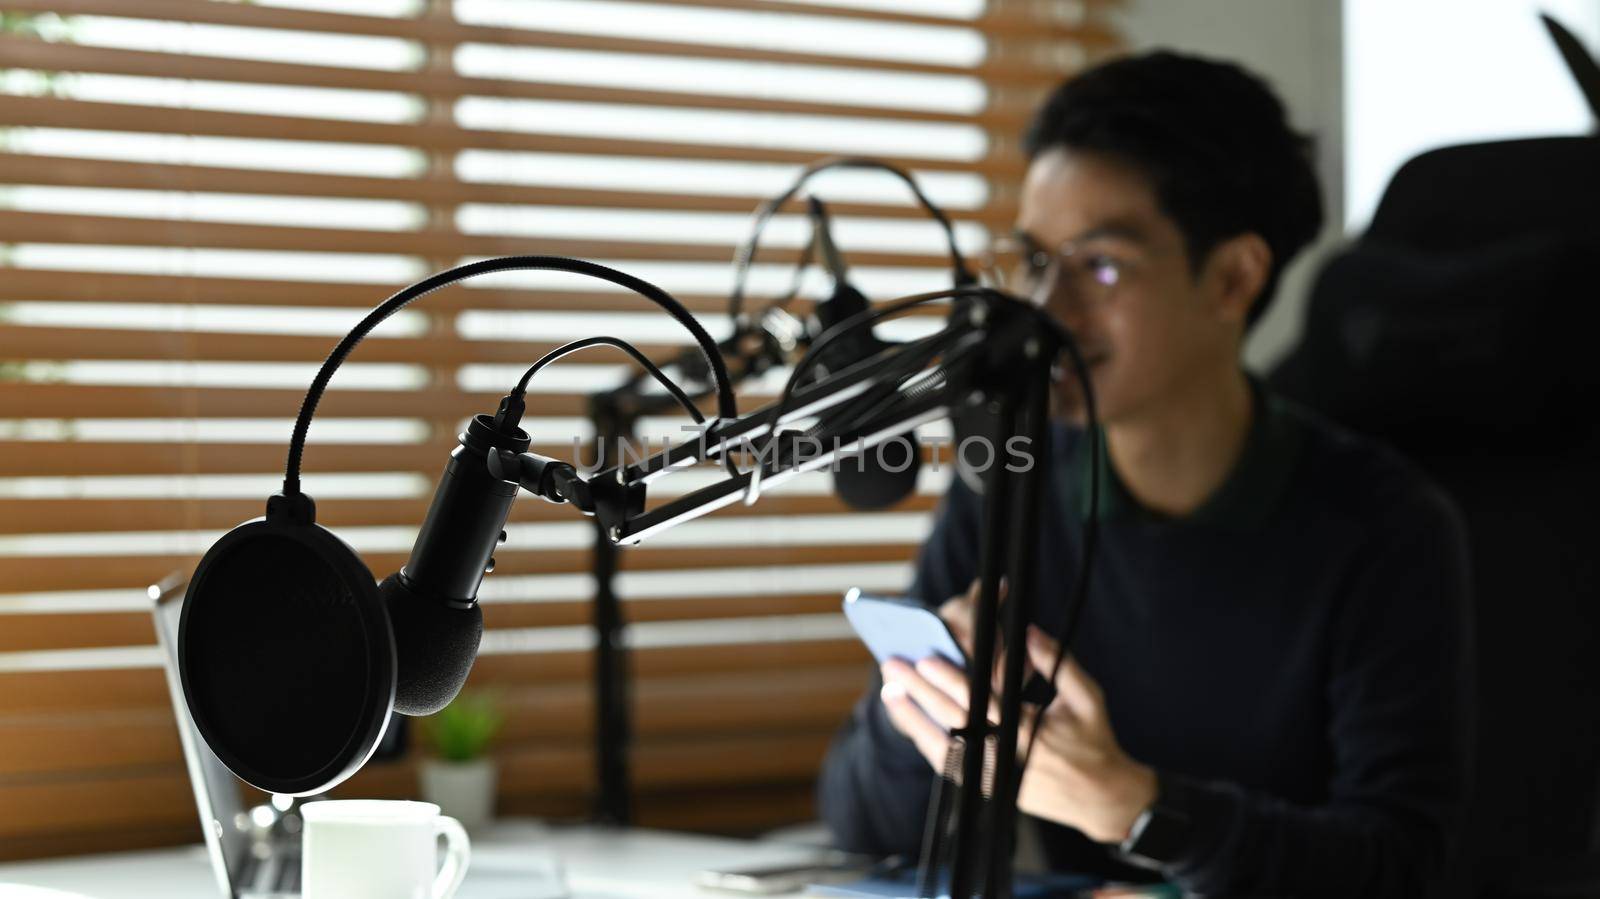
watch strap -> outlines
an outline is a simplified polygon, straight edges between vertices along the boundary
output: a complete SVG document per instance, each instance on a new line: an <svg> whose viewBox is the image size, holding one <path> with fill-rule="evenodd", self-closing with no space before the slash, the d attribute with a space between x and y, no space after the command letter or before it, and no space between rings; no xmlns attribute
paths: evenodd
<svg viewBox="0 0 1600 899"><path fill-rule="evenodd" d="M1186 789L1181 780L1157 773L1157 799L1138 816L1126 837L1119 846L1120 853L1133 863L1146 867L1158 867L1177 861L1192 842L1192 817L1189 811L1190 805L1185 800Z"/></svg>

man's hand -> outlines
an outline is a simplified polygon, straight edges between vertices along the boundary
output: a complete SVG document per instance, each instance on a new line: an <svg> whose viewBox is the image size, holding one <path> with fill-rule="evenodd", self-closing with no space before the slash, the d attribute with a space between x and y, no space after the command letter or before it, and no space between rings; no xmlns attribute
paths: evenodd
<svg viewBox="0 0 1600 899"><path fill-rule="evenodd" d="M1031 815L1076 828L1098 842L1114 843L1124 841L1140 813L1157 799L1156 771L1126 756L1115 739L1100 686L1069 656L1064 660L1055 679L1056 699L1037 716L1024 714L1018 738L1019 752L1024 751L1032 737L1033 749L1018 798L1019 808ZM1058 644L1036 627L1029 626L1027 651L1034 668L1049 673L1057 657Z"/></svg>
<svg viewBox="0 0 1600 899"><path fill-rule="evenodd" d="M971 658L973 651L974 614L981 588L981 581L973 580L965 594L953 597L941 604L937 611L938 616L942 619L967 657ZM1002 580L1001 591L1002 600L1006 591Z"/></svg>
<svg viewBox="0 0 1600 899"><path fill-rule="evenodd" d="M1032 815L1076 828L1094 840L1117 843L1126 837L1138 815L1156 799L1156 773L1123 753L1112 732L1100 687L1070 658L1063 663L1055 681L1057 698L1035 718L1032 707L1025 707L1018 742L1019 753L1026 749L1037 720L1037 737L1019 795L1019 808ZM940 659L932 658L913 664L893 659L882 667L884 682L882 699L893 725L910 739L933 768L942 772L951 741L947 731L965 725L970 696L964 672ZM1030 626L1027 650L1033 669L1048 672L1056 661L1056 643L1037 629ZM991 701L988 719L998 721L998 707ZM943 611L964 597L946 603Z"/></svg>
<svg viewBox="0 0 1600 899"><path fill-rule="evenodd" d="M913 740L921 753L936 770L943 770L950 739L948 731L965 726L970 695L963 670L939 658L933 657L913 664L894 658L881 668L884 682L882 698L891 719L897 729ZM973 655L973 618L982 583L975 579L965 594L946 600L937 611L968 659ZM998 722L998 708L991 702L990 721Z"/></svg>

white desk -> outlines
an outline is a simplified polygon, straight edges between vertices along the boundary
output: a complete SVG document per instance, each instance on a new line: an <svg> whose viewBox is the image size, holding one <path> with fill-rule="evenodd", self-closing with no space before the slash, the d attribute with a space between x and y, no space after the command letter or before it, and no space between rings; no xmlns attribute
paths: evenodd
<svg viewBox="0 0 1600 899"><path fill-rule="evenodd" d="M717 894L695 888L690 881L696 871L709 867L746 867L802 861L813 854L800 847L646 830L607 830L589 827L545 828L530 822L510 821L473 838L474 859L461 894L462 899L527 899L526 887L519 891L515 867L518 854L543 848L553 851L562 861L573 899L708 899ZM0 864L0 899L5 896L7 883L52 888L102 899L219 899L203 846L189 847Z"/></svg>

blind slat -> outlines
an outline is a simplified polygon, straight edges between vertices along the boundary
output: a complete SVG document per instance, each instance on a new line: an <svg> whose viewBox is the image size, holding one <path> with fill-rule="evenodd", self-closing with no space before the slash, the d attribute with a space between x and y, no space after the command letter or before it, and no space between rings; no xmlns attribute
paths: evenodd
<svg viewBox="0 0 1600 899"><path fill-rule="evenodd" d="M60 612L56 613L15 613L0 618L0 652L47 651L55 650L149 645L156 641L150 614L146 612L108 612L88 613Z"/></svg>
<svg viewBox="0 0 1600 899"><path fill-rule="evenodd" d="M1069 24L1064 17L1055 17L1051 13L1065 10L1066 4L1038 3L992 2L984 15L969 19L869 7L771 0L673 0L682 5L716 9L836 18L851 20L940 27L970 27L995 35L1064 39L1071 38L1077 43L1090 44L1111 39L1110 33L1096 27L1080 27ZM617 0L615 2L658 5L662 0ZM1077 0L1078 4L1091 6L1109 3L1115 0Z"/></svg>
<svg viewBox="0 0 1600 899"><path fill-rule="evenodd" d="M193 795L182 765L169 765L83 781L0 784L0 806L15 812L0 818L0 840L23 834L122 827L133 828L195 820ZM827 748L828 733L639 743L635 753L635 780L639 787L736 785L808 777ZM502 790L527 794L581 794L593 789L592 760L587 746L574 744L558 748L525 748L496 754ZM415 762L401 762L369 767L337 791L335 795L411 795L415 785Z"/></svg>
<svg viewBox="0 0 1600 899"><path fill-rule="evenodd" d="M669 571L791 565L890 563L911 559L917 547L903 543L839 545L669 546L629 546L620 556L623 571ZM0 556L0 581L16 592L123 589L137 592L178 570L191 570L199 560L198 554L151 554L136 555L50 556ZM507 546L495 552L497 575L586 574L591 570L590 549L527 550ZM404 552L363 553L364 562L379 577L400 569L408 557Z"/></svg>
<svg viewBox="0 0 1600 899"><path fill-rule="evenodd" d="M158 667L114 668L109 676L105 670L79 670L0 672L0 715L45 714L83 714L165 706L170 700L163 672ZM790 672L866 664L860 641L830 639L764 643L733 643L715 646L713 652L700 645L638 648L630 651L630 667L641 683L658 678L725 675L731 672ZM561 651L504 655L482 655L474 662L472 683L510 688L521 686L546 686L564 681L587 680L592 676L592 654L586 651Z"/></svg>
<svg viewBox="0 0 1600 899"><path fill-rule="evenodd" d="M59 443L36 440L0 440L0 469L15 477L72 476L92 472L98 475L195 475L273 473L281 469L287 453L283 443L170 442L77 440ZM311 441L307 446L308 458L315 458L317 470L328 472L434 471L457 445L454 440L395 443L335 443ZM589 441L535 442L529 451L583 465L593 463L593 453ZM954 455L948 440L920 447L923 464L949 465ZM788 507L799 508L801 498L819 510L833 509L836 497L805 495ZM661 449L662 438L651 438L648 449L641 440L632 443L628 452L643 454ZM8 509L13 499L0 497L0 510ZM702 467L717 468L716 462L707 462ZM213 497L202 502L223 501ZM564 520L571 513L559 513Z"/></svg>
<svg viewBox="0 0 1600 899"><path fill-rule="evenodd" d="M156 642L149 613L142 612L64 612L12 613L0 617L0 652L9 652L140 646ZM622 600L623 619L630 622L663 622L837 613L841 603L840 593L772 594ZM592 623L593 607L589 601L540 601L534 602L493 601L483 604L486 629L549 627L585 627Z"/></svg>
<svg viewBox="0 0 1600 899"><path fill-rule="evenodd" d="M767 673L744 679L657 681L641 687L635 733L646 743L653 737L677 737L670 745L680 745L684 736L706 739L748 730L754 732L778 730L809 736L832 729L862 689L862 666L820 671L810 689L801 692L781 673ZM8 719L0 730L0 782L10 778L182 764L181 747L170 705L151 709L81 717L40 716ZM580 682L506 693L501 700L507 717L500 737L508 745L550 743L573 745L589 737L593 730L592 695ZM111 747L97 745L96 734L114 726L121 736ZM774 695L784 698L781 707L773 702Z"/></svg>
<svg viewBox="0 0 1600 899"><path fill-rule="evenodd" d="M656 40L480 25L437 19L406 19L214 2L210 0L141 0L135 12L123 0L9 0L8 9L54 11L64 15L135 16L146 19L412 39L438 46L470 43L622 53L673 58L697 58L847 68L919 74L971 76L1009 84L1035 85L1057 82L1063 75L1062 69L1027 56L992 55L971 66L683 41ZM1102 27L1079 28L1084 43L1096 46L1114 38Z"/></svg>
<svg viewBox="0 0 1600 899"><path fill-rule="evenodd" d="M282 469L287 453L284 443L194 443L79 440L53 445L47 454L41 441L0 440L0 469L14 476L38 477L80 475L89 471L102 475L156 475L269 473ZM395 445L364 443L319 443L312 439L307 446L308 456L315 459L315 469L326 472L394 471L430 470L439 467L457 443L436 441ZM571 457L572 445L540 444L533 451L557 457ZM0 499L0 519L23 514L7 503L35 501ZM100 510L86 505L70 511L89 516Z"/></svg>
<svg viewBox="0 0 1600 899"><path fill-rule="evenodd" d="M71 498L0 498L0 534L153 531L176 530L223 530L264 513L264 499L198 498L178 499L114 498L93 499ZM318 503L318 521L328 527L419 525L427 510L427 499L340 498ZM824 515L845 513L849 509L836 496L784 493L779 490L752 507L737 502L710 514L721 517L742 516ZM580 521L573 511L523 496L512 508L511 522ZM894 507L900 511L930 511L935 504L935 496L913 494ZM331 473L346 470L322 462L319 448L313 441L307 448L307 469ZM282 447L277 447L276 460L251 466L253 473L280 475L283 467ZM441 448L430 464L420 460L415 470L433 474L442 468L448 453ZM226 463L216 466L226 473L234 473ZM395 466L388 470L412 470L409 466Z"/></svg>
<svg viewBox="0 0 1600 899"><path fill-rule="evenodd" d="M434 124L391 124L116 103L0 95L0 120L15 126L85 129L170 134L176 118L183 133L207 136L402 146L437 152L479 149L641 158L805 165L830 152L823 147L789 149L673 141L630 140L486 130ZM1014 179L1021 176L1025 163L1015 153L971 159L894 155L877 157L912 172L962 172Z"/></svg>
<svg viewBox="0 0 1600 899"><path fill-rule="evenodd" d="M0 418L118 418L122 419L245 418L295 418L306 391L299 389L93 385L28 381L9 385L0 394ZM496 409L500 394L466 392L440 387L427 387L414 390L363 390L339 389L336 384L322 399L317 414L329 417L459 419ZM528 416L583 416L587 405L587 396L567 393L530 393L527 397Z"/></svg>
<svg viewBox="0 0 1600 899"><path fill-rule="evenodd" d="M22 381L0 390L0 418L59 419L97 418L120 419L295 418L306 391L296 388L202 387L175 385L159 386ZM318 405L317 412L323 417L405 419L458 422L478 413L493 413L505 391L471 392L436 386L390 390L341 388L336 381ZM526 395L526 414L531 417L582 417L587 414L589 394L562 392L531 392ZM748 412L772 397L738 392L739 407ZM712 399L699 400L701 410L713 409Z"/></svg>
<svg viewBox="0 0 1600 899"><path fill-rule="evenodd" d="M338 340L328 336L113 328L75 328L0 324L0 358L19 360L138 360L322 362ZM520 341L467 339L447 336L411 337L375 336L363 342L351 357L352 362L409 363L419 365L518 364L528 365L567 341ZM682 345L639 342L634 346L659 365L676 358L683 349ZM574 358L588 363L635 365L630 358L617 351L604 348Z"/></svg>
<svg viewBox="0 0 1600 899"><path fill-rule="evenodd" d="M1026 111L1015 106L987 106L980 112L968 114L862 103L827 103L732 95L611 88L532 81L480 78L429 71L392 71L247 60L233 58L53 44L31 39L0 37L0 55L12 68L176 79L220 81L350 90L399 91L448 100L471 96L614 105L847 118L965 125L1011 134L1026 120Z"/></svg>
<svg viewBox="0 0 1600 899"><path fill-rule="evenodd" d="M6 211L0 210L0 242L56 243L128 246L178 246L198 248L301 252L327 252L416 255L439 258L497 255L536 254L607 260L729 262L736 251L732 245L538 237L508 237L459 233L451 230L393 231L223 223L187 220ZM936 269L948 267L948 256L909 253L853 252L849 257L853 265ZM800 259L797 249L775 248L762 252L762 261L792 265Z"/></svg>
<svg viewBox="0 0 1600 899"><path fill-rule="evenodd" d="M138 274L134 273L8 268L0 282L0 299L58 302L187 303L222 306L239 305L305 307L370 308L404 285L355 284L332 282ZM458 287L429 294L428 308L447 313L469 309L578 312L639 312L659 309L653 302L631 293ZM727 311L727 296L677 292L676 299L707 321L714 321ZM904 316L943 316L949 313L945 304L927 304L906 310ZM809 298L795 298L790 308L798 315L812 307ZM753 296L747 299L751 305L766 305L768 297Z"/></svg>
<svg viewBox="0 0 1600 899"><path fill-rule="evenodd" d="M370 177L89 159L0 152L0 182L15 184L249 194L385 199L431 204L513 204L611 209L748 213L767 198L763 196L603 190L447 180ZM929 217L919 205L829 201L828 212L835 218L850 216L923 220ZM948 218L999 228L1015 218L1014 204L991 203L980 208L947 208Z"/></svg>

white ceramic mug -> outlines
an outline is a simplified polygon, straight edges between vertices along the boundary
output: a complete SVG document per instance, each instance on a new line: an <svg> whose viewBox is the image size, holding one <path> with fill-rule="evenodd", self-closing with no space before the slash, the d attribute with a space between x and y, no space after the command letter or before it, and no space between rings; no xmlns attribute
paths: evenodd
<svg viewBox="0 0 1600 899"><path fill-rule="evenodd" d="M464 876L470 859L470 842L465 831L456 819L441 815L438 805L423 802L372 800L326 800L305 803L300 809L305 822L302 859L302 887L304 899L446 899L454 895ZM437 841L443 835L447 843L444 865L436 873Z"/></svg>

